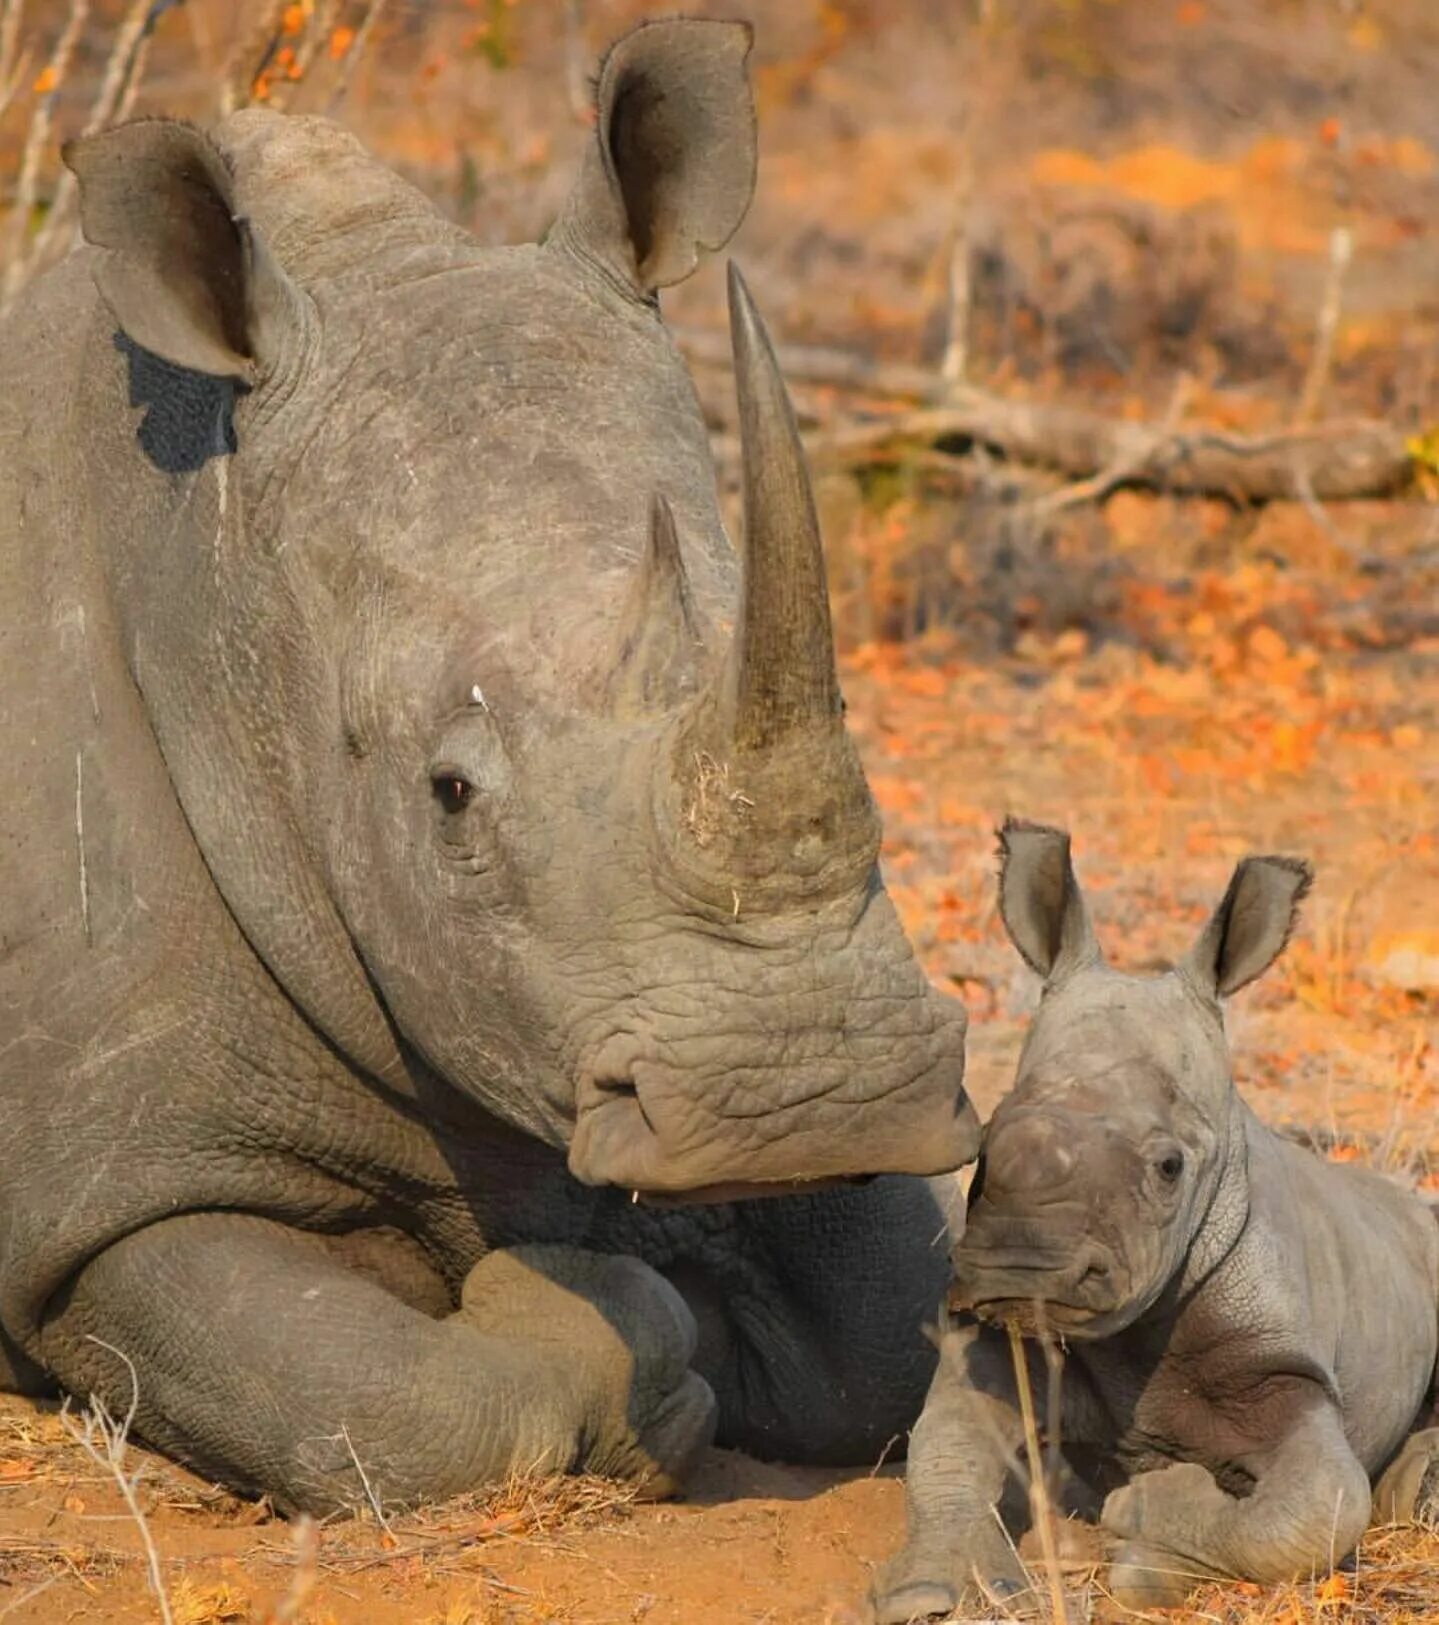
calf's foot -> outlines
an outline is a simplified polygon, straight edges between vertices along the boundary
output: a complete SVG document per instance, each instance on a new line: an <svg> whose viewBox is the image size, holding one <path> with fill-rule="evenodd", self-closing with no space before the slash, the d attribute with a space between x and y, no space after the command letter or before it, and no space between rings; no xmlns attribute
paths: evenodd
<svg viewBox="0 0 1439 1625"><path fill-rule="evenodd" d="M1417 1522L1432 1527L1439 1525L1439 1428L1430 1428L1412 1435L1380 1478L1374 1490L1372 1524L1378 1526L1400 1523Z"/></svg>
<svg viewBox="0 0 1439 1625"><path fill-rule="evenodd" d="M955 1529L944 1539L937 1530L932 1537L912 1539L901 1552L877 1573L871 1593L871 1606L876 1625L906 1625L909 1621L947 1615L965 1601L1002 1603L1012 1608L1021 1603L1031 1584L1024 1567L996 1524L992 1529Z"/></svg>

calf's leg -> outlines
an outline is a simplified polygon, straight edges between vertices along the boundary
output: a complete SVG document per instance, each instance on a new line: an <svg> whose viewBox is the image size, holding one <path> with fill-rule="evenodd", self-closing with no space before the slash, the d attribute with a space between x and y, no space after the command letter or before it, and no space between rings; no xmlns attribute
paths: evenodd
<svg viewBox="0 0 1439 1625"><path fill-rule="evenodd" d="M1273 1450L1248 1465L1256 1473L1252 1493L1242 1500L1224 1492L1205 1467L1190 1461L1139 1475L1106 1499L1102 1523L1121 1540L1111 1568L1110 1589L1122 1604L1133 1607L1175 1606L1205 1577L1216 1576L1271 1583L1324 1573L1351 1551L1369 1521L1371 1499L1368 1475L1348 1445L1337 1407L1317 1396L1299 1414Z"/></svg>
<svg viewBox="0 0 1439 1625"><path fill-rule="evenodd" d="M1011 1350L1006 1334L972 1323L961 1323L945 1333L937 1369L922 1414L910 1440L906 1486L907 1539L904 1548L876 1577L872 1601L877 1625L897 1625L915 1618L950 1613L967 1595L1013 1595L1027 1586L1024 1570L1000 1521L1000 1506L1024 1448L1024 1429ZM1031 1358L1030 1381L1042 1417L1045 1382L1038 1356Z"/></svg>

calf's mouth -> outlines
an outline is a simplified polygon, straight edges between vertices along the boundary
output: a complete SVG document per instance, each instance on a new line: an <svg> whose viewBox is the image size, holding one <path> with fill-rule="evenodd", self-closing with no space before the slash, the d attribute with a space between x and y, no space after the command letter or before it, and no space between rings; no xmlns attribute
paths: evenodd
<svg viewBox="0 0 1439 1625"><path fill-rule="evenodd" d="M972 1248L962 1242L956 1253L948 1303L950 1310L968 1313L991 1325L1015 1325L1024 1336L1039 1337L1047 1332L1068 1336L1092 1335L1123 1306L1117 1261L1098 1244L1063 1252L1029 1246L1002 1249Z"/></svg>

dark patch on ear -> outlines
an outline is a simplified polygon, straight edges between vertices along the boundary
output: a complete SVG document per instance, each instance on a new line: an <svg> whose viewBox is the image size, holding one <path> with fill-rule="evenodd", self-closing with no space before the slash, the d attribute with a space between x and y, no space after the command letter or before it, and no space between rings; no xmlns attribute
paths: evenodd
<svg viewBox="0 0 1439 1625"><path fill-rule="evenodd" d="M233 419L237 388L233 380L195 372L173 365L138 345L121 331L114 336L114 345L127 362L129 405L146 409L137 431L137 441L151 465L168 474L195 473L214 457L230 456L237 450Z"/></svg>

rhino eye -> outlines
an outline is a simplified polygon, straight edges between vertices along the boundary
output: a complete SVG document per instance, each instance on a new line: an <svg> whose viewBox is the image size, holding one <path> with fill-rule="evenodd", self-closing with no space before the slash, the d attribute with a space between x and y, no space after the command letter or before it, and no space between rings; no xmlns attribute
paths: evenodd
<svg viewBox="0 0 1439 1625"><path fill-rule="evenodd" d="M457 773L446 771L434 775L431 780L433 793L445 812L452 815L460 813L469 805L474 793L473 784Z"/></svg>
<svg viewBox="0 0 1439 1625"><path fill-rule="evenodd" d="M1157 1162L1157 1169L1162 1179L1169 1183L1173 1183L1177 1181L1183 1172L1184 1160L1182 1153L1178 1151L1171 1151Z"/></svg>

